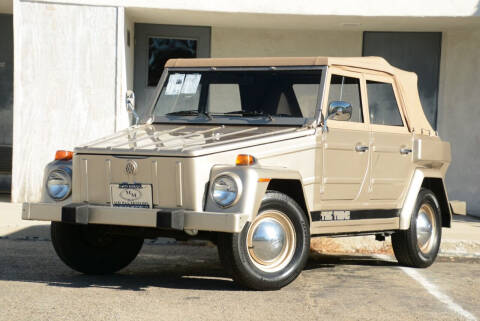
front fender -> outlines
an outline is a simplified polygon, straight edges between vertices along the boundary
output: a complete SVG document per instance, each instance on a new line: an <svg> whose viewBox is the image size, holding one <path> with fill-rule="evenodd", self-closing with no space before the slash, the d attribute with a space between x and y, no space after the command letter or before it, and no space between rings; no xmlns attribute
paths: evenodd
<svg viewBox="0 0 480 321"><path fill-rule="evenodd" d="M239 213L248 214L250 222L257 214L264 195L271 179L285 179L302 181L302 177L298 171L291 170L280 167L243 166L217 165L211 168L209 189L207 193L205 208L206 211L220 211L230 213ZM242 185L241 189L242 193L239 199L233 206L226 208L219 207L213 199L210 192L211 184L215 178L221 175L230 173L239 177Z"/></svg>

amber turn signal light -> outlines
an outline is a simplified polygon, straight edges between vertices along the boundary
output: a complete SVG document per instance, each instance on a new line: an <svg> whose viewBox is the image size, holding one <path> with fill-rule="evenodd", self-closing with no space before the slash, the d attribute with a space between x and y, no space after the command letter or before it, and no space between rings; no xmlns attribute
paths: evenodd
<svg viewBox="0 0 480 321"><path fill-rule="evenodd" d="M255 159L252 155L244 154L238 154L236 158L236 165L239 166L246 166L251 165L255 163Z"/></svg>
<svg viewBox="0 0 480 321"><path fill-rule="evenodd" d="M73 157L73 153L72 151L58 150L55 155L55 160L71 160Z"/></svg>

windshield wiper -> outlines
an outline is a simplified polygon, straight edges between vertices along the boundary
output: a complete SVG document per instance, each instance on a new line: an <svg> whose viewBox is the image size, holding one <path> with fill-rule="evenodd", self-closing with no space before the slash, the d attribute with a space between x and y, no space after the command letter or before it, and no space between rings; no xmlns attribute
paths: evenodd
<svg viewBox="0 0 480 321"><path fill-rule="evenodd" d="M200 112L197 110L180 110L182 111L177 111L168 113L165 115L170 116L197 116L201 115L204 116L210 120L213 118L206 112Z"/></svg>
<svg viewBox="0 0 480 321"><path fill-rule="evenodd" d="M269 122L273 120L272 115L263 112L257 111L251 111L239 110L237 111L233 111L220 114L223 115L230 115L234 116L239 115L243 117L264 117L268 118Z"/></svg>

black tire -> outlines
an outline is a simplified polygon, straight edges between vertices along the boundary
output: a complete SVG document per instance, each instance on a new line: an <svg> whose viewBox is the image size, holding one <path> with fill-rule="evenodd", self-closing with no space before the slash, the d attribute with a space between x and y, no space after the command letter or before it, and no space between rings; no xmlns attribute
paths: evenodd
<svg viewBox="0 0 480 321"><path fill-rule="evenodd" d="M437 199L432 191L422 188L419 192L412 216L409 229L396 232L392 236L392 245L395 256L400 265L419 268L425 268L433 264L437 256L441 241L442 226L440 206ZM422 250L417 241L417 218L420 213L420 208L423 206L427 206L433 210L433 215L432 215L434 222L432 229L432 234L427 249Z"/></svg>
<svg viewBox="0 0 480 321"><path fill-rule="evenodd" d="M118 235L114 235L107 233L105 227L100 225L90 225L88 226L69 224L58 222L51 222L51 236L53 245L57 254L63 262L74 270L87 274L110 274L119 271L133 261L139 252L143 244L143 238Z"/></svg>
<svg viewBox="0 0 480 321"><path fill-rule="evenodd" d="M258 217L270 210L286 216L293 228L291 231L295 238L295 242L291 242L290 255L290 259L286 259L279 267L277 271L267 272L259 268L254 262L247 248L247 235L251 226L256 221L247 223L240 233L221 233L219 236L219 243L218 247L220 259L226 270L239 285L256 290L277 290L285 286L294 280L302 271L307 261L309 252L310 242L310 238L309 223L304 212L298 204L288 196L278 192L268 191L265 195L260 207Z"/></svg>

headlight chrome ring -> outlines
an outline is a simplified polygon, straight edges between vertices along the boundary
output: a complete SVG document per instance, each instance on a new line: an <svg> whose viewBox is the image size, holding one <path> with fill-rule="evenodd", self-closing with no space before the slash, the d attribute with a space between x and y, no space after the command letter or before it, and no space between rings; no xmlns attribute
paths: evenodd
<svg viewBox="0 0 480 321"><path fill-rule="evenodd" d="M231 207L236 204L240 197L242 192L242 184L240 179L237 174L231 173L221 173L215 177L212 181L210 192L211 197L215 202L219 206L223 208Z"/></svg>
<svg viewBox="0 0 480 321"><path fill-rule="evenodd" d="M46 189L49 196L56 201L60 201L64 200L70 196L72 188L71 170L67 167L58 167L49 172L46 181Z"/></svg>

